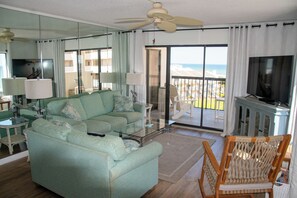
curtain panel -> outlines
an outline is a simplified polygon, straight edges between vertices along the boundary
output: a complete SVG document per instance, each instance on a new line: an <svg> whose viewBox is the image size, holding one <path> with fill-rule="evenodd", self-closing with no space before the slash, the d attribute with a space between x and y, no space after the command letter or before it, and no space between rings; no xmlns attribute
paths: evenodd
<svg viewBox="0 0 297 198"><path fill-rule="evenodd" d="M53 40L49 41L39 41L38 44L38 53L39 53L38 57L41 59L53 59L54 65L54 78L53 80L54 84L54 88L56 95L56 97L64 97L65 95L65 73L64 58L65 46L65 42L60 40Z"/></svg>
<svg viewBox="0 0 297 198"><path fill-rule="evenodd" d="M221 136L229 135L233 133L235 122L235 97L240 97L246 95L246 91L248 63L249 39L249 33L250 27L240 25L230 26L229 29L228 54L227 63L226 87L225 107L225 114L224 125L224 130Z"/></svg>
<svg viewBox="0 0 297 198"><path fill-rule="evenodd" d="M143 82L146 82L146 75L145 58L144 60L145 54L145 47L143 35L142 30L137 30L137 31L129 33L129 46L130 52L129 59L130 67L128 71L130 73L139 73L143 74L144 79ZM144 83L141 85L131 85L129 86L128 95L131 95L131 90L135 91L137 94L137 101L144 103L146 102L146 84Z"/></svg>
<svg viewBox="0 0 297 198"><path fill-rule="evenodd" d="M113 90L119 90L123 93L121 94L126 94L127 91L126 86L127 88L126 83L125 76L127 72L127 68L131 68L130 67L128 60L129 51L128 42L128 34L120 32L116 32L112 33L112 57L113 55L112 62L112 72L116 72L116 81L113 85Z"/></svg>

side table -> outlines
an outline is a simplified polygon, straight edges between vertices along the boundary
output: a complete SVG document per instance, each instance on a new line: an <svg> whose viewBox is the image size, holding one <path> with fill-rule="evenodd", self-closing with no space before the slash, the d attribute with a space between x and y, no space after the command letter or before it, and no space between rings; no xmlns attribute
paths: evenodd
<svg viewBox="0 0 297 198"><path fill-rule="evenodd" d="M10 105L11 101L8 101L0 100L0 104L1 110L5 110L4 109L3 105L6 104L7 104L7 109L11 108L10 107Z"/></svg>
<svg viewBox="0 0 297 198"><path fill-rule="evenodd" d="M9 147L9 154L12 155L13 153L13 146L20 143L25 142L26 142L26 138L25 137L22 133L22 131L21 127L23 126L26 128L27 128L29 123L28 120L24 119L18 120L14 120L13 118L9 118L11 119L8 119L0 121L0 128L6 129L7 136L2 138L1 136L0 139L0 145L3 144ZM10 133L10 129L12 128L14 129L14 133L12 136ZM19 134L18 132L19 130Z"/></svg>

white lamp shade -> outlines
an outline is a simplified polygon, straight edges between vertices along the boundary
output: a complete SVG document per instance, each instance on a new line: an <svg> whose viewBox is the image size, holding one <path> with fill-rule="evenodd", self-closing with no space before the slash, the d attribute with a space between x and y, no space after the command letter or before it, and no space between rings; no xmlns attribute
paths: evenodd
<svg viewBox="0 0 297 198"><path fill-rule="evenodd" d="M25 88L26 98L31 99L42 99L49 98L53 96L52 87L52 80L50 79L30 79L25 81Z"/></svg>
<svg viewBox="0 0 297 198"><path fill-rule="evenodd" d="M25 87L24 83L26 79L21 77L19 78L4 78L2 79L3 93L5 95L24 95L25 93Z"/></svg>
<svg viewBox="0 0 297 198"><path fill-rule="evenodd" d="M100 73L100 82L103 83L112 83L116 82L116 77L115 73Z"/></svg>
<svg viewBox="0 0 297 198"><path fill-rule="evenodd" d="M126 84L131 85L142 85L144 81L143 74L139 73L127 73L126 80Z"/></svg>

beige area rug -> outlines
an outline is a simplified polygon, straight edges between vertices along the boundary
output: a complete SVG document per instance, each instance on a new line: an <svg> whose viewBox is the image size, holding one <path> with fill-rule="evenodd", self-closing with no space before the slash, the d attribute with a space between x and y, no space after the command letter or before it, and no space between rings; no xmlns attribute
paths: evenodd
<svg viewBox="0 0 297 198"><path fill-rule="evenodd" d="M174 133L165 133L160 135L153 138L154 141L160 142L163 146L163 152L159 159L159 179L167 181L172 183L176 183L181 177L185 175L188 170L199 160L204 153L202 142L207 140L212 145L216 140L203 139L201 138Z"/></svg>

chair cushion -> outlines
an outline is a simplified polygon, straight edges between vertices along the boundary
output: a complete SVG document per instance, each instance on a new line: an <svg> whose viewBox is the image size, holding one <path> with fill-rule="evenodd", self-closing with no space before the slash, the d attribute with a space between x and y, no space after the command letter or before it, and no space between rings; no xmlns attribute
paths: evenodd
<svg viewBox="0 0 297 198"><path fill-rule="evenodd" d="M107 153L115 160L122 160L126 157L128 153L122 139L118 137L111 135L105 135L105 137L92 136L82 133L70 133L68 136L68 142L78 145L82 146L98 151Z"/></svg>
<svg viewBox="0 0 297 198"><path fill-rule="evenodd" d="M92 117L101 115L105 114L105 108L103 104L102 100L99 94L97 93L94 94L86 95L80 97L81 102L84 109L86 113L87 119L92 118Z"/></svg>
<svg viewBox="0 0 297 198"><path fill-rule="evenodd" d="M113 111L116 112L133 112L134 110L133 106L133 102L131 98L127 96L122 96L114 95L114 107Z"/></svg>
<svg viewBox="0 0 297 198"><path fill-rule="evenodd" d="M273 185L271 182L268 182L264 183L260 183L242 184L228 184L220 185L219 190L225 191L230 193L234 191L239 192L257 192L257 190L270 189L272 189Z"/></svg>
<svg viewBox="0 0 297 198"><path fill-rule="evenodd" d="M143 118L142 113L138 112L111 112L106 115L118 117L123 117L127 119L128 124L135 122Z"/></svg>
<svg viewBox="0 0 297 198"><path fill-rule="evenodd" d="M34 131L50 137L56 138L61 140L65 140L67 139L67 135L71 132L71 128L70 128L63 126L58 126L44 119L40 118L32 122L32 127Z"/></svg>

